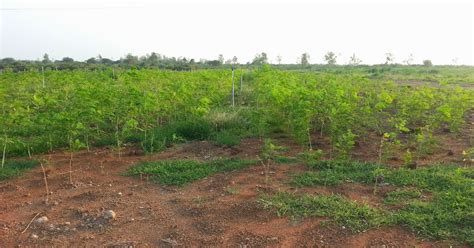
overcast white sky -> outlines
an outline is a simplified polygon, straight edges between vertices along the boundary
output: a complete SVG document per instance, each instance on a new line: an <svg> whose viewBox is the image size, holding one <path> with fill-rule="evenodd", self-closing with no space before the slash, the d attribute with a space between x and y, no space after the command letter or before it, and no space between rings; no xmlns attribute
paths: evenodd
<svg viewBox="0 0 474 248"><path fill-rule="evenodd" d="M372 1L270 1L266 0L248 1L208 1L84 0L1 0L0 58L11 57L18 59L39 59L46 52L55 60L68 56L80 61L97 55L117 59L128 53L143 55L154 51L168 56L215 59L221 53L226 59L236 55L240 62L247 62L260 52L266 52L274 63L277 55L281 55L284 63L294 63L303 52L309 52L312 63L322 63L324 54L328 51L334 51L338 56L338 64L344 64L354 52L366 64L383 63L387 52L393 53L397 62L402 62L412 53L417 64L424 59L431 59L434 64L453 64L453 59L457 58L457 64L473 65L474 42L473 3L469 1Z"/></svg>

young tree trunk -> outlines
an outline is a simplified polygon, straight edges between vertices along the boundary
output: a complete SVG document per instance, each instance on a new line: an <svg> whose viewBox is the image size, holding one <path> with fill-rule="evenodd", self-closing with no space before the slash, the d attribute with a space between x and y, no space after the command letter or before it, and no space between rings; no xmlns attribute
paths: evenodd
<svg viewBox="0 0 474 248"><path fill-rule="evenodd" d="M3 168L5 163L6 155L7 142L7 140L8 142L7 137L5 137L3 150L2 159L1 167Z"/></svg>
<svg viewBox="0 0 474 248"><path fill-rule="evenodd" d="M27 144L27 150L29 158L31 159L32 155L31 157L31 151L30 146L31 145Z"/></svg>
<svg viewBox="0 0 474 248"><path fill-rule="evenodd" d="M88 152L90 152L89 137L87 134L85 137L86 147Z"/></svg>
<svg viewBox="0 0 474 248"><path fill-rule="evenodd" d="M53 151L52 138L51 134L49 134L49 149L50 153Z"/></svg>
<svg viewBox="0 0 474 248"><path fill-rule="evenodd" d="M73 151L71 151L70 154L69 169L69 182L72 186L73 183L72 176L72 169L73 155Z"/></svg>
<svg viewBox="0 0 474 248"><path fill-rule="evenodd" d="M116 130L115 134L116 138L116 145L117 145L119 160L121 157L121 144L119 136L119 128L118 119L117 117L116 123L115 130L116 128L115 132Z"/></svg>
<svg viewBox="0 0 474 248"><path fill-rule="evenodd" d="M46 192L45 203L48 204L49 196L49 191L47 179L45 170L42 162L40 162L40 165L43 173L43 177L45 185Z"/></svg>

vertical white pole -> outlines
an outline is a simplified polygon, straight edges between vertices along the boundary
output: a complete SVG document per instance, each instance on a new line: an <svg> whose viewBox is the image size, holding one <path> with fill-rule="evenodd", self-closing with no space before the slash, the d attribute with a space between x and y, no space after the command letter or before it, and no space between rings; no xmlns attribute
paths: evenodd
<svg viewBox="0 0 474 248"><path fill-rule="evenodd" d="M44 89L45 87L45 79L44 70L44 66L42 66L42 85Z"/></svg>

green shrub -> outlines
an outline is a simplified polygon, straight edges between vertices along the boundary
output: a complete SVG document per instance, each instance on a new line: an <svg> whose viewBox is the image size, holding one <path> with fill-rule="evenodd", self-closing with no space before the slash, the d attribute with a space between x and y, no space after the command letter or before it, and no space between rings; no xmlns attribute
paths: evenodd
<svg viewBox="0 0 474 248"><path fill-rule="evenodd" d="M310 166L319 162L323 155L323 151L319 149L316 150L306 151L299 154L298 153L298 157L302 159L306 164L310 165Z"/></svg>
<svg viewBox="0 0 474 248"><path fill-rule="evenodd" d="M147 133L146 138L142 133L141 139L141 143L142 147L145 152L153 152L162 151L166 149L170 144L174 143L178 143L184 141L183 138L179 137L176 133L175 127L172 124L161 127L156 128Z"/></svg>
<svg viewBox="0 0 474 248"><path fill-rule="evenodd" d="M221 131L223 132L218 132L213 135L213 139L216 145L223 146L227 146L231 147L240 144L240 143L241 140L239 136L231 132L227 131Z"/></svg>
<svg viewBox="0 0 474 248"><path fill-rule="evenodd" d="M194 119L196 120L191 120L178 122L175 124L176 135L180 136L187 140L204 140L209 138L211 134L212 130L212 124L207 121L203 119Z"/></svg>

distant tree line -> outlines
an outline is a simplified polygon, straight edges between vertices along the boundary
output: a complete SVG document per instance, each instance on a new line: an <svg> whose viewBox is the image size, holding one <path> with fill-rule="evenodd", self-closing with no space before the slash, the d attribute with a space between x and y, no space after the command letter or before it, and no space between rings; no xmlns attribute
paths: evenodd
<svg viewBox="0 0 474 248"><path fill-rule="evenodd" d="M201 59L198 61L184 57L170 57L157 53L153 52L144 56L137 56L129 54L117 60L103 57L100 55L81 61L75 61L73 58L65 57L59 60L51 60L48 54L44 54L42 60L16 60L13 58L4 58L0 60L0 70L24 71L41 69L50 70L64 70L87 69L93 70L113 67L129 69L154 68L179 71L214 68L227 68L231 65L242 65L235 56L226 60L222 54L218 55L217 59L211 60ZM293 68L307 69L313 66L310 62L310 55L304 52L298 59L296 64L281 64L282 57L278 54L275 65L282 68L288 67ZM257 66L270 63L267 53L263 52L255 55L252 61L245 64L248 67ZM336 66L338 61L338 57L334 52L330 51L324 55L323 59L327 66ZM345 65L354 66L362 65L362 60L353 54ZM385 53L385 65L396 65L393 53ZM414 55L410 54L409 58L402 62L406 65L412 65ZM423 60L423 66L432 66L431 60Z"/></svg>
<svg viewBox="0 0 474 248"><path fill-rule="evenodd" d="M43 59L34 61L30 60L16 60L13 58L4 58L0 60L0 70L10 69L14 71L25 71L34 69L34 70L43 68L46 70L53 70L98 69L113 67L124 68L128 69L133 68L139 69L142 68L156 68L172 70L188 70L220 67L226 64L237 64L238 62L237 57L234 56L231 60L224 61L223 56L219 54L219 58L215 60L206 60L202 59L197 61L183 57L168 57L154 52L152 53L141 57L129 54L117 60L114 60L100 56L90 58L84 61L75 61L73 58L65 57L59 60L54 60L50 59L48 54L44 54Z"/></svg>

